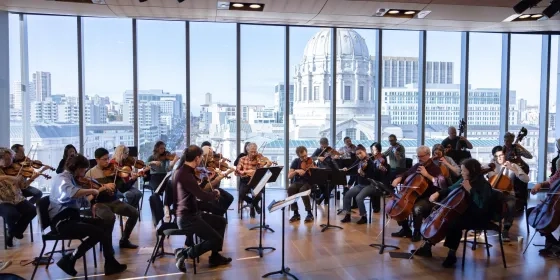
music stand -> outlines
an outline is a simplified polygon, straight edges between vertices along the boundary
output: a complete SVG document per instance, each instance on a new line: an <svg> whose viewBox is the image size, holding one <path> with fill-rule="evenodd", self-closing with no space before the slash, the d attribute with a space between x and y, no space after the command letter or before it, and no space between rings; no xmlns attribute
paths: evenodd
<svg viewBox="0 0 560 280"><path fill-rule="evenodd" d="M396 246L392 245L386 245L385 242L386 214L387 216L386 209L386 195L390 194L394 196L396 195L394 191L394 189L389 187L384 184L380 184L371 179L368 178L368 179L376 189L382 193L383 199L383 209L384 209L382 221L382 239L380 244L374 243L369 245L370 247L379 248L379 254L383 254L385 248L392 248L398 250L400 250L400 248Z"/></svg>
<svg viewBox="0 0 560 280"><path fill-rule="evenodd" d="M262 192L261 207L262 213L261 211L260 224L257 226L252 227L248 230L258 229L262 228L266 230L270 230L271 232L275 232L270 226L266 224L266 215L264 209L265 198L266 196L265 187L267 183L275 182L279 176L280 173L284 166L274 166L272 167L260 168L256 170L250 181L246 184L253 190L253 197L255 197ZM269 170L271 173L270 177L265 181L265 185L262 186L262 190L257 188L261 180L267 173Z"/></svg>
<svg viewBox="0 0 560 280"><path fill-rule="evenodd" d="M309 169L311 173L310 180L310 184L326 185L324 192L325 199L329 199L328 197L331 184L338 185L346 185L347 182L345 172L341 172L336 169L313 168ZM319 225L323 228L321 232L325 231L329 228L336 228L343 229L342 227L333 225L330 224L330 202L327 205L327 223Z"/></svg>

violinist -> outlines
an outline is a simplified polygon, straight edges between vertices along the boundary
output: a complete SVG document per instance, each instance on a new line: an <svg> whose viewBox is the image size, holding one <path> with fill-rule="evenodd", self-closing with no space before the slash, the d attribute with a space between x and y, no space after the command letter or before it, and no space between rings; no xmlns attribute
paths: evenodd
<svg viewBox="0 0 560 280"><path fill-rule="evenodd" d="M68 234L77 235L83 240L73 253L65 255L57 262L57 266L61 268L64 272L74 277L78 273L74 268L76 261L80 258L88 251L93 248L95 244L100 243L103 248L105 263L104 267L105 275L117 274L126 270L127 266L120 263L115 259L112 244L112 227L105 224L101 219L93 218L85 218L80 216L80 208L84 205L88 205L93 196L97 196L104 187L99 190L95 189L84 189L77 184L78 178L84 177L86 171L89 166L89 162L87 158L78 154L67 161L65 167L65 171L56 175L52 182L50 194L50 205L48 211L51 221L51 229L62 235Z"/></svg>
<svg viewBox="0 0 560 280"><path fill-rule="evenodd" d="M305 146L298 146L296 149L296 153L297 157L292 162L289 169L288 178L292 181L287 190L288 196L290 196L312 189L309 183L310 177L310 169L315 167L312 158L308 157L307 150ZM304 222L312 222L314 219L312 212L309 196L303 196L302 199L307 214ZM295 212L289 221L292 222L299 221L301 218L298 209L298 205L296 201L291 205L291 209Z"/></svg>
<svg viewBox="0 0 560 280"><path fill-rule="evenodd" d="M355 196L357 202L361 218L357 222L357 224L363 224L367 223L367 212L365 207L364 198L376 195L377 191L373 184L382 184L380 181L388 171L389 167L383 159L380 153L381 149L381 145L379 143L375 143L374 148L374 158L377 154L376 163L373 159L368 157L365 146L359 144L356 149L357 162L349 169L357 168L358 170L357 185L353 186L344 196L343 203L343 210L345 217L340 221L343 223L351 222L351 201ZM347 168L342 169L345 171L350 170Z"/></svg>
<svg viewBox="0 0 560 280"><path fill-rule="evenodd" d="M240 153L235 160L233 164L236 166L238 165L240 159L248 154L247 148L248 146L251 142L245 142L243 150L244 151ZM208 142L208 145L212 146L211 145L208 141L207 141L201 145L203 146Z"/></svg>
<svg viewBox="0 0 560 280"><path fill-rule="evenodd" d="M387 157L392 170L393 174L397 174L406 169L406 161L405 150L404 146L397 142L397 138L393 133L387 137L390 145L386 151L381 154Z"/></svg>
<svg viewBox="0 0 560 280"><path fill-rule="evenodd" d="M335 150L329 146L329 140L324 137L319 140L320 146L321 147L317 148L311 156L314 161L317 161L317 167L321 168L334 169L340 169L337 164L333 159L339 159L339 153ZM332 185L330 187L327 191L327 185L319 185L320 193L316 193L317 200L317 204L321 204L324 200L326 205L329 203L329 199L327 198L336 186Z"/></svg>
<svg viewBox="0 0 560 280"><path fill-rule="evenodd" d="M154 146L153 150L153 154L147 159L147 163L150 168L150 179L149 184L152 191L156 190L164 179L168 172L172 170L172 169L175 164L179 159L178 155L173 155L166 151L166 144L162 141L157 141ZM172 188L165 188L164 193L164 208L165 216L168 217L169 215L169 210L173 203ZM170 160L171 156L174 158Z"/></svg>
<svg viewBox="0 0 560 280"><path fill-rule="evenodd" d="M442 166L448 170L450 175L447 179L448 185L452 185L455 180L453 179L460 176L460 168L454 160L450 157L445 155L445 150L443 144L435 144L432 149L432 156L433 162L441 168Z"/></svg>
<svg viewBox="0 0 560 280"><path fill-rule="evenodd" d="M31 179L27 179L28 183L28 187L22 189L23 196L27 198L32 197L28 200L34 205L43 195L42 191L30 185L35 178ZM15 153L13 163L19 163L23 162L27 159L25 155L25 149L23 145L19 144L14 144L11 148L14 153ZM50 168L47 166L43 166L39 173L42 173ZM10 166L5 166L8 167Z"/></svg>
<svg viewBox="0 0 560 280"><path fill-rule="evenodd" d="M240 183L239 187L240 193L240 199L242 199L248 204L252 205L251 209L254 209L260 216L262 210L259 204L261 198L262 192L252 199L247 195L251 192L251 188L247 185L255 172L260 166L257 156L258 156L257 147L256 143L249 143L247 146L247 155L240 158L237 167L236 175L237 173L240 177ZM251 217L255 217L253 210L251 210Z"/></svg>
<svg viewBox="0 0 560 280"><path fill-rule="evenodd" d="M356 155L356 145L353 144L351 138L347 136L343 139L345 145L339 149L340 157L343 159L355 159ZM344 191L346 192L349 187L353 186L356 181L357 175L353 174L349 176L348 185L346 185ZM344 167L348 167L350 166L346 166Z"/></svg>
<svg viewBox="0 0 560 280"><path fill-rule="evenodd" d="M104 148L97 148L94 153L97 165L86 172L85 176L96 180L109 188L107 191L100 192L96 199L95 209L96 216L102 219L106 224L111 225L111 233L115 222L115 214L128 217L123 232L121 239L119 243L120 248L136 249L138 246L130 242L129 239L130 235L136 224L139 216L139 212L136 208L125 202L119 200L116 195L116 187L114 183L116 178L115 169L111 170L112 165L109 164L109 152Z"/></svg>
<svg viewBox="0 0 560 280"><path fill-rule="evenodd" d="M234 197L228 192L224 189L219 187L223 178L225 178L224 174L218 169L213 171L214 172L209 172L212 178L207 178L213 189L219 190L220 194L219 199L207 202L203 201L199 201L199 209L202 211L206 211L220 216L224 215L234 201ZM214 160L214 152L211 146L202 146L203 153L202 157L203 159L199 168L203 168L207 170L212 168L203 165L210 161Z"/></svg>
<svg viewBox="0 0 560 280"><path fill-rule="evenodd" d="M446 233L444 246L449 248L448 257L443 261L442 266L448 268L453 267L457 261L456 252L462 237L462 230L484 225L490 220L490 207L492 191L491 187L487 180L483 177L480 163L475 159L465 159L461 166L461 176L463 177L452 186L434 193L429 198L430 202L435 202L444 198L453 190L458 188L462 188L470 194L467 196L468 202L468 208L462 215L451 224ZM416 255L426 257L432 257L431 246L436 245L426 241L420 249L411 251Z"/></svg>
<svg viewBox="0 0 560 280"><path fill-rule="evenodd" d="M543 255L547 255L560 252L560 241L551 233L557 229L553 229L550 233L539 233L545 237L545 248L538 252ZM543 188L549 188L551 191L556 192L554 187L560 183L560 169L558 169L549 179L543 182L537 183L531 190L531 194L535 195ZM547 195L551 196L550 191Z"/></svg>
<svg viewBox="0 0 560 280"><path fill-rule="evenodd" d="M396 187L401 183L409 176L415 174L421 174L428 184L428 189L419 197L417 199L413 209L413 224L414 232L411 230L407 219L398 223L403 227L400 231L390 234L394 237L411 237L412 242L416 242L421 240L420 228L424 219L429 216L430 213L433 206L428 200L431 194L439 190L448 188L447 179L442 176L440 167L434 164L431 158L430 148L426 146L421 146L416 149L417 158L419 162L411 167L410 169L393 180L392 186ZM407 187L415 187L413 186L404 186Z"/></svg>
<svg viewBox="0 0 560 280"><path fill-rule="evenodd" d="M529 182L529 177L518 165L505 160L505 155L502 149L502 146L496 146L492 149L492 153L497 164L494 169L494 170L488 173L488 177L490 178L496 175L500 174L500 170L503 174L503 176L507 176L512 184L518 180L526 184ZM509 230L512 226L516 209L516 197L512 187L510 192L504 192L504 198L507 208L504 218L504 222L502 234L502 238L504 242L510 242L509 234Z"/></svg>
<svg viewBox="0 0 560 280"><path fill-rule="evenodd" d="M5 238L7 247L13 247L13 238L15 237L19 239L23 239L23 233L36 215L36 211L35 207L30 201L26 200L22 193L22 189L25 185L23 178L14 176L0 175L0 211L5 222L8 228L7 235ZM7 148L0 148L0 172L4 166L11 165L13 158L13 151Z"/></svg>
<svg viewBox="0 0 560 280"><path fill-rule="evenodd" d="M66 146L63 153L63 156L56 170L56 173L59 174L63 172L64 171L64 167L67 160L69 158L77 154L77 150L76 149L73 145L70 144Z"/></svg>
<svg viewBox="0 0 560 280"><path fill-rule="evenodd" d="M123 195L125 201L134 207L138 209L140 200L142 196L142 192L133 186L137 183L138 173L132 172L133 166L128 166L131 171L126 177L118 176L119 177L116 182L117 188ZM124 145L118 145L115 149L112 159L110 160L110 164L114 165L119 171L125 167L125 159L129 158L129 149Z"/></svg>

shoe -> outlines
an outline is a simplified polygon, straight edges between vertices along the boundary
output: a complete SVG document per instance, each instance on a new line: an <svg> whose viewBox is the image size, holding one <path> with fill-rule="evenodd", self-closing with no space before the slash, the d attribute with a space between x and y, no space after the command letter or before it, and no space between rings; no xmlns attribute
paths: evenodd
<svg viewBox="0 0 560 280"><path fill-rule="evenodd" d="M380 212L380 208L373 208L373 212L375 213L379 213Z"/></svg>
<svg viewBox="0 0 560 280"><path fill-rule="evenodd" d="M250 207L250 218L255 218L255 216L256 216L254 207Z"/></svg>
<svg viewBox="0 0 560 280"><path fill-rule="evenodd" d="M209 257L209 261L210 267L220 266L221 265L225 265L229 264L232 260L233 259L225 257L218 253L214 255L212 255Z"/></svg>
<svg viewBox="0 0 560 280"><path fill-rule="evenodd" d="M421 236L420 232L415 230L411 238L412 243L413 242L417 242L422 240L422 236Z"/></svg>
<svg viewBox="0 0 560 280"><path fill-rule="evenodd" d="M353 205L352 204L351 209L358 209L358 206L357 205Z"/></svg>
<svg viewBox="0 0 560 280"><path fill-rule="evenodd" d="M357 224L364 224L368 222L368 220L366 216L362 216L360 219L360 220L357 221Z"/></svg>
<svg viewBox="0 0 560 280"><path fill-rule="evenodd" d="M12 263L9 259L8 261L2 262L0 262L0 271L1 271L5 269L11 265Z"/></svg>
<svg viewBox="0 0 560 280"><path fill-rule="evenodd" d="M77 259L73 258L72 254L68 254L64 256L57 262L57 266L61 269L67 274L72 276L76 276L77 272L74 268L76 260Z"/></svg>
<svg viewBox="0 0 560 280"><path fill-rule="evenodd" d="M431 245L430 245L427 243L418 249L409 251L413 254L417 256L426 257L431 258L432 256Z"/></svg>
<svg viewBox="0 0 560 280"><path fill-rule="evenodd" d="M310 222L314 221L314 217L313 214L309 213L308 213L304 221L304 222L308 223L306 222Z"/></svg>
<svg viewBox="0 0 560 280"><path fill-rule="evenodd" d="M176 266L181 272L186 273L185 257L183 248L178 248L174 250L175 258L175 264Z"/></svg>
<svg viewBox="0 0 560 280"><path fill-rule="evenodd" d="M412 237L412 231L409 229L402 228L400 231L392 233L391 234L392 237L404 237L408 238Z"/></svg>
<svg viewBox="0 0 560 280"><path fill-rule="evenodd" d="M138 247L138 245L132 244L128 239L124 240L121 239L119 242L119 246L120 248L131 249L137 249Z"/></svg>
<svg viewBox="0 0 560 280"><path fill-rule="evenodd" d="M105 276L107 276L120 273L126 270L127 269L127 265L123 264L121 264L115 259L111 260L106 260L104 267Z"/></svg>
<svg viewBox="0 0 560 280"><path fill-rule="evenodd" d="M178 258L184 256L183 254L184 248L178 248L174 250L174 254L175 258Z"/></svg>
<svg viewBox="0 0 560 280"><path fill-rule="evenodd" d="M9 235L16 238L20 240L23 239L24 236L23 233L13 233L9 234Z"/></svg>
<svg viewBox="0 0 560 280"><path fill-rule="evenodd" d="M346 214L345 216L341 221L341 223L346 223L351 222L351 218L350 214Z"/></svg>
<svg viewBox="0 0 560 280"><path fill-rule="evenodd" d="M8 234L6 237L5 242L6 242L6 246L9 247L14 247L13 240L14 237L12 235Z"/></svg>
<svg viewBox="0 0 560 280"><path fill-rule="evenodd" d="M254 208L257 214L261 215L262 214L262 210L260 206L259 205L255 205Z"/></svg>
<svg viewBox="0 0 560 280"><path fill-rule="evenodd" d="M300 215L299 214L295 214L290 218L289 222L293 222L300 221L301 219Z"/></svg>
<svg viewBox="0 0 560 280"><path fill-rule="evenodd" d="M325 200L323 195L321 195L317 200L317 205L321 205L323 202Z"/></svg>
<svg viewBox="0 0 560 280"><path fill-rule="evenodd" d="M453 255L448 255L444 261L443 260L442 266L446 268L451 268L455 265L457 261L457 257Z"/></svg>
<svg viewBox="0 0 560 280"><path fill-rule="evenodd" d="M502 241L504 242L508 242L512 241L510 239L508 230L503 230L502 235Z"/></svg>

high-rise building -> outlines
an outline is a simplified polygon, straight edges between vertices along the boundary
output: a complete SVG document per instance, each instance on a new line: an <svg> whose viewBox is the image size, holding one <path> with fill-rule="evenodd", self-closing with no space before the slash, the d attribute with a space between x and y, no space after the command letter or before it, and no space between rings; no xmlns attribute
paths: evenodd
<svg viewBox="0 0 560 280"><path fill-rule="evenodd" d="M49 72L38 71L34 73L33 74L33 82L35 89L35 100L40 102L45 100L52 95L51 88L51 73Z"/></svg>
<svg viewBox="0 0 560 280"><path fill-rule="evenodd" d="M276 116L276 123L283 123L285 111L285 87L284 83L279 83L275 85L274 98L274 109ZM290 83L289 88L289 114L293 114L294 85Z"/></svg>
<svg viewBox="0 0 560 280"><path fill-rule="evenodd" d="M13 81L11 89L10 98L10 108L13 109L18 110L22 110L22 99L23 101L22 94L22 86L21 81Z"/></svg>

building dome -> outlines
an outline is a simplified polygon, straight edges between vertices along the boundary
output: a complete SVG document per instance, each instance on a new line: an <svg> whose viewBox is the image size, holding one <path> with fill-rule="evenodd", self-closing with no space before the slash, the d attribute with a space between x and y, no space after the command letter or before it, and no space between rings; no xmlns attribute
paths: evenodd
<svg viewBox="0 0 560 280"><path fill-rule="evenodd" d="M354 30L350 29L337 29L337 55L341 56L364 57L370 57L369 51L364 38ZM329 57L331 50L331 29L324 28L313 36L308 42L305 48L302 61L312 60L312 58Z"/></svg>

